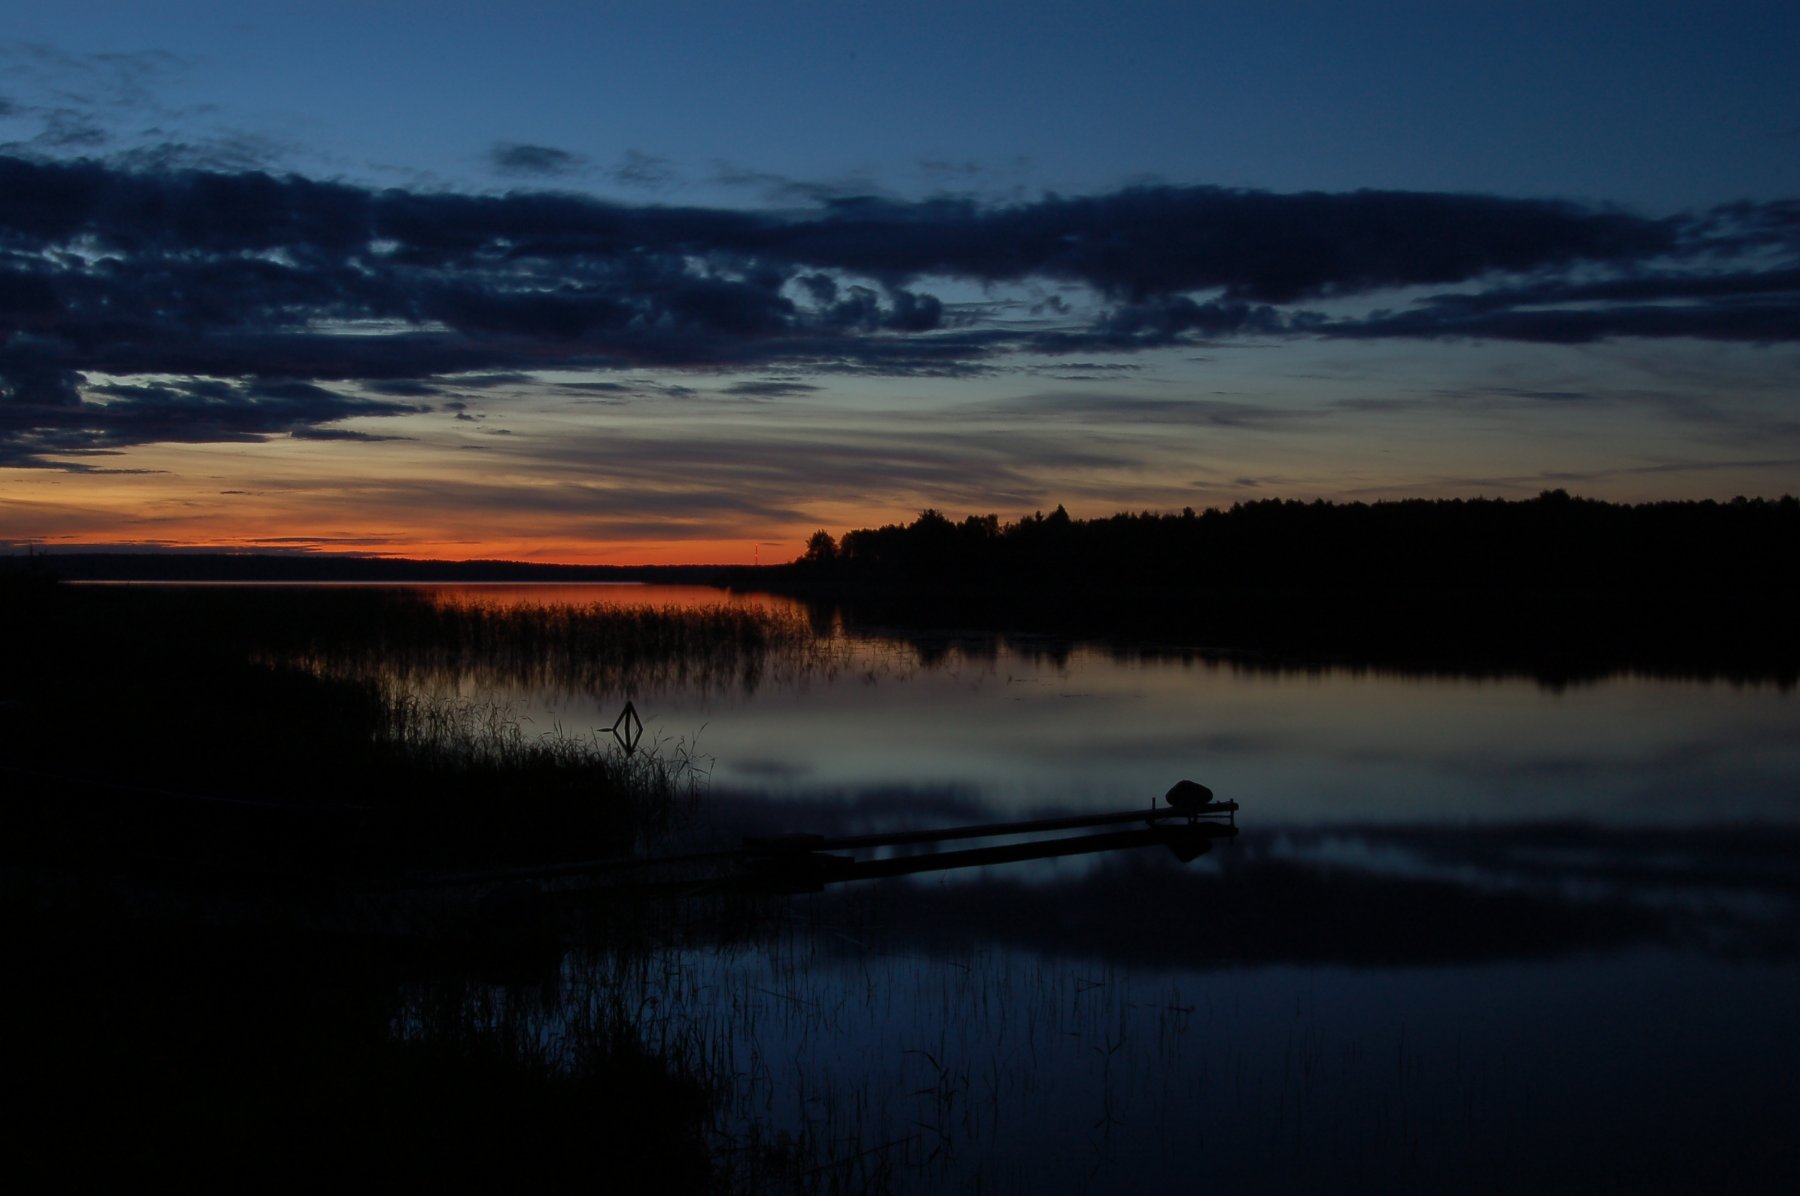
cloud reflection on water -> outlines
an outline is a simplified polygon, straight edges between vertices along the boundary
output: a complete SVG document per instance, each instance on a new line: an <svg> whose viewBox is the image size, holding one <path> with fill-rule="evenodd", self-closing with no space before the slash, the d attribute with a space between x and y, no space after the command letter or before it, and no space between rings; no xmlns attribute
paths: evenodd
<svg viewBox="0 0 1800 1196"><path fill-rule="evenodd" d="M1795 698L1775 688L1624 677L1554 694L1524 679L1472 680L1343 674L1298 677L1192 663L1118 660L1096 649L1077 648L1056 668L1007 647L989 661L952 654L928 666L879 641L852 645L826 669L765 676L755 691L506 695L542 721L604 727L629 696L654 730L671 738L696 737L713 762L718 787L791 798L821 798L877 786L970 787L996 806L1020 816L1043 809L1129 808L1188 776L1279 820L1538 820L1567 818L1660 823L1751 818L1789 820L1800 814L1792 778L1800 773L1800 741L1792 738Z"/></svg>
<svg viewBox="0 0 1800 1196"><path fill-rule="evenodd" d="M752 685L684 684L674 672L640 688L495 686L487 693L543 727L605 728L629 697L656 733L710 757L696 836L792 831L843 834L1136 807L1188 776L1241 803L1239 839L1184 867L1158 849L852 886L774 903L757 933L676 953L656 969L644 1004L658 1033L694 1034L732 1063L726 1120L837 1156L851 1150L893 1190L1185 1187L1208 1182L1224 1190L1773 1189L1800 1172L1790 1148L1800 896L1790 863L1800 845L1795 693L1776 687L1626 675L1555 688L1527 676L1474 678L1330 668L1275 669L1188 653L1121 652L992 636L922 645L902 636L843 636L807 667L760 669Z"/></svg>
<svg viewBox="0 0 1800 1196"><path fill-rule="evenodd" d="M476 647L411 663L380 657L406 685L459 701L493 703L531 732L605 733L630 700L655 741L706 757L716 793L825 804L877 790L964 791L1001 817L1145 806L1178 778L1198 779L1251 811L1262 824L1594 821L1611 825L1800 820L1800 741L1792 733L1799 694L1780 686L1624 674L1556 688L1519 676L1458 676L1260 662L1178 648L1165 651L1002 635L932 636L844 628L788 600L698 587L427 587L441 604L495 611L570 601L656 615L643 624L692 657L611 660L618 636L592 636L554 614L540 631L481 646L485 623L461 629ZM682 620L725 608L703 637L684 632ZM768 619L766 636L746 623Z"/></svg>

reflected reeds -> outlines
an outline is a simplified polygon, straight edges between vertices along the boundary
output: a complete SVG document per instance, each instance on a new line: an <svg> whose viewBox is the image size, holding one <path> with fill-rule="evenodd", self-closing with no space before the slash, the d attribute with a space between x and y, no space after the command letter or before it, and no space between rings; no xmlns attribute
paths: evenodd
<svg viewBox="0 0 1800 1196"><path fill-rule="evenodd" d="M330 612L308 619L312 634L273 643L268 650L325 675L379 677L406 685L463 690L528 689L555 694L755 692L766 683L795 684L811 677L834 677L859 657L844 637L818 631L798 610L727 603L653 607L439 601L424 592L390 591L325 595L326 600L356 607L346 618Z"/></svg>

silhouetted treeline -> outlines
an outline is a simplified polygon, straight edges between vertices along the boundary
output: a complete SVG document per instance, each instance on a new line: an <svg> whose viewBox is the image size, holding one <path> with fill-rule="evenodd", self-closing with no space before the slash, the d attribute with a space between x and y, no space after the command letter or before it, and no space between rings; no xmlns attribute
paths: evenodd
<svg viewBox="0 0 1800 1196"><path fill-rule="evenodd" d="M1124 513L1092 520L1074 520L1061 509L1003 525L993 514L954 521L929 509L911 523L848 532L839 540L817 533L799 564L808 576L903 585L1035 584L1152 588L1308 585L1336 591L1359 584L1571 589L1635 586L1688 589L1770 585L1782 579L1800 540L1800 499L1660 503L1630 506L1571 497L1552 490L1531 501L1449 500L1342 504L1270 500L1182 514Z"/></svg>
<svg viewBox="0 0 1800 1196"><path fill-rule="evenodd" d="M954 521L932 509L908 524L813 536L806 553L776 582L865 618L973 625L996 623L1067 631L1169 635L1272 651L1412 656L1468 665L1519 655L1568 658L1571 667L1652 667L1791 676L1800 657L1793 560L1800 543L1800 502L1793 498L1624 505L1577 498L1557 489L1530 500L1419 500L1362 504L1268 500L1203 512L1121 514L1090 520L1073 519L1061 508L1004 525L993 514Z"/></svg>

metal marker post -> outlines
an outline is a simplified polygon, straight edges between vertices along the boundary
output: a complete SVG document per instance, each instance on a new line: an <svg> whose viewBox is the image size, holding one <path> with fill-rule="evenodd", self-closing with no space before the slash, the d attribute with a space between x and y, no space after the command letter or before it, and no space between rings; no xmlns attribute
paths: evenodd
<svg viewBox="0 0 1800 1196"><path fill-rule="evenodd" d="M632 702L628 700L612 727L612 733L628 757L633 754L642 736L643 726Z"/></svg>

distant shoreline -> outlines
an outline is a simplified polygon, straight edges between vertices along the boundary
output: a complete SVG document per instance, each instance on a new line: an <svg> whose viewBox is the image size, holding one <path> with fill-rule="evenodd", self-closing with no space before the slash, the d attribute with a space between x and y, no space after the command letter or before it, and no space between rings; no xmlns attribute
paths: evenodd
<svg viewBox="0 0 1800 1196"><path fill-rule="evenodd" d="M804 602L820 625L1024 633L1127 642L1178 643L1281 659L1477 673L1522 669L1543 677L1584 677L1626 670L1800 683L1800 587L1790 563L1800 538L1800 502L1793 498L1622 506L1549 491L1531 501L1412 501L1366 505L1265 501L1217 511L1075 520L1061 509L1007 525L988 515L955 522L930 509L910 524L814 536L798 562L766 565L549 565L520 562L189 553L53 553L0 557L0 576L89 581L427 584L633 582L780 594Z"/></svg>
<svg viewBox="0 0 1800 1196"><path fill-rule="evenodd" d="M0 556L0 574L36 573L67 581L232 583L305 582L352 584L411 583L571 583L710 584L739 586L756 572L755 567L716 565L656 565L610 566L554 564L484 560L452 561L406 559L238 554L52 552Z"/></svg>

